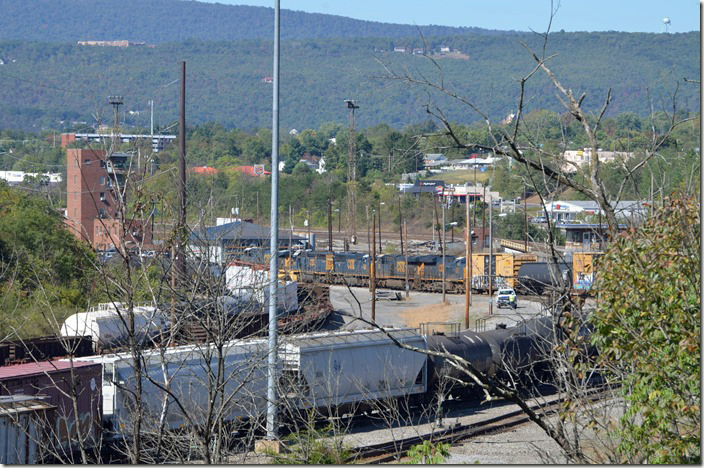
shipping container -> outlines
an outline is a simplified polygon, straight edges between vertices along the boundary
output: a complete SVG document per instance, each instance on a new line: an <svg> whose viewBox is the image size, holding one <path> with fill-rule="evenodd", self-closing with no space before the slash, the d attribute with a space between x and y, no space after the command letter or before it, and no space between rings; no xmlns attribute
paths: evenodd
<svg viewBox="0 0 704 468"><path fill-rule="evenodd" d="M101 435L101 422L102 402L100 385L102 368L99 364L77 361L60 360L30 363L0 367L0 395L15 396L45 397L44 401L56 407L55 417L51 440L55 440L63 447L75 447L81 438L85 446L95 446ZM74 401L71 395L75 395L75 401L79 414L74 413Z"/></svg>
<svg viewBox="0 0 704 468"><path fill-rule="evenodd" d="M47 402L21 396L1 396L0 401L0 464L36 464L42 461L42 456L46 449L47 428L51 426L51 421L54 417L55 407Z"/></svg>

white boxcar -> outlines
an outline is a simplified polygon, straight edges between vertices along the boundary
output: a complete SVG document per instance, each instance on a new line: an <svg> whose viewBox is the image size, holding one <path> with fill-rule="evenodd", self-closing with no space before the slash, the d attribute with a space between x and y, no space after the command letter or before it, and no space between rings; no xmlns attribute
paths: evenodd
<svg viewBox="0 0 704 468"><path fill-rule="evenodd" d="M266 413L267 357L267 340L239 340L228 342L224 348L223 358L219 359L215 349L212 345L193 345L145 351L142 370L142 413L144 417L142 424L145 431L152 431L162 422L170 429L193 425L201 425L206 422L209 410L218 420L246 419ZM79 359L103 363L103 422L116 433L124 433L131 429L135 409L132 394L136 387L134 360L128 352ZM221 392L216 392L219 361L222 361Z"/></svg>
<svg viewBox="0 0 704 468"><path fill-rule="evenodd" d="M314 407L324 410L353 407L357 404L382 400L388 398L405 397L424 394L427 389L427 355L398 347L382 330L356 330L339 332L320 333L283 338L283 344L279 354L283 365L284 381L289 383L285 392L286 399L294 402L294 406L301 409ZM426 342L416 329L388 329L390 334L400 342L421 349L426 350Z"/></svg>

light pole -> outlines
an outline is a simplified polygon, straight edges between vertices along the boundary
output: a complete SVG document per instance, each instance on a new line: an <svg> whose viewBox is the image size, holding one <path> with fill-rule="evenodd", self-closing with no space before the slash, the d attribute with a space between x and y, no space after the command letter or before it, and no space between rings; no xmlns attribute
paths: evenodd
<svg viewBox="0 0 704 468"><path fill-rule="evenodd" d="M276 420L278 403L276 390L277 376L277 312L278 236L278 184L279 180L278 173L279 147L279 92L280 36L280 0L275 0L274 37L273 83L272 122L272 175L270 233L269 297L269 316L267 384L267 403L266 436L267 440L277 440L277 425Z"/></svg>

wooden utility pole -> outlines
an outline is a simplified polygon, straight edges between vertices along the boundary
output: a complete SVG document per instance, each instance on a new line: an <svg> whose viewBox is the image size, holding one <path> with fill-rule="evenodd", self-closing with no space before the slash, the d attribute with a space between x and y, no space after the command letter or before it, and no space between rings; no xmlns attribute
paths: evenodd
<svg viewBox="0 0 704 468"><path fill-rule="evenodd" d="M378 205L378 220L379 220L378 224L379 242L379 253L380 255L383 251L382 246L381 223L381 202L379 198Z"/></svg>
<svg viewBox="0 0 704 468"><path fill-rule="evenodd" d="M328 200L328 239L329 251L333 253L332 225L332 204L331 197L329 197Z"/></svg>
<svg viewBox="0 0 704 468"><path fill-rule="evenodd" d="M409 297L409 277L408 279L409 273L408 256L409 254L408 245L406 245L405 254L405 266L404 270L405 276L405 296L407 300ZM408 242L407 231L407 225L405 219L403 223L405 240L406 244Z"/></svg>
<svg viewBox="0 0 704 468"><path fill-rule="evenodd" d="M470 221L469 212L469 197L467 189L467 184L465 183L466 220L465 225L465 240L466 246L465 251L466 255L465 268L465 329L469 329L469 311L471 303L471 291L469 278L471 274L471 255L470 251L471 241Z"/></svg>
<svg viewBox="0 0 704 468"><path fill-rule="evenodd" d="M403 223L403 219L402 215L401 206L400 193L398 197L399 219L399 233L400 237L401 255L405 254L404 253L403 230L402 231Z"/></svg>
<svg viewBox="0 0 704 468"><path fill-rule="evenodd" d="M376 221L376 217L373 213L372 240L372 254L370 268L370 272L371 294L372 298L371 307L371 317L372 321L375 321L375 291L376 261L376 247L375 243Z"/></svg>
<svg viewBox="0 0 704 468"><path fill-rule="evenodd" d="M527 253L528 251L527 247L528 239L528 232L527 211L526 190L525 183L524 186L523 198L524 204L524 223L525 233L524 248L524 252Z"/></svg>

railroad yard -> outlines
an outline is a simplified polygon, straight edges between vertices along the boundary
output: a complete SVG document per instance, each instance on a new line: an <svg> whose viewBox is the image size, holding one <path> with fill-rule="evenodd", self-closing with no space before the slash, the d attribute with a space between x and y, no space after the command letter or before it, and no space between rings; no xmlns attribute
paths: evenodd
<svg viewBox="0 0 704 468"><path fill-rule="evenodd" d="M524 420L513 422L514 426L502 429L504 418L521 412L516 405L502 401L482 402L478 399L472 401L446 401L443 410L443 417L438 419L433 409L426 410L426 414L420 414L417 408L406 418L396 415L383 415L369 418L357 417L341 422L341 443L354 454L361 463L405 463L408 459L394 454L400 447L409 448L402 441L416 439L421 440L430 436L451 438L457 430L456 441L450 446L450 454L444 463L453 464L477 463L486 464L517 464L566 463L559 446L535 425ZM401 300L376 300L376 322L383 327L417 327L431 322L435 331L444 331L443 323L458 323L464 329L465 309L465 295L447 294L443 304L442 294L411 291L408 298L401 291ZM371 293L368 288L331 286L329 295L334 310L322 328L327 330L371 328L367 323L359 319L360 315L367 320L371 320ZM486 295L474 294L469 312L470 328L493 329L501 323L510 327L521 321L541 315L544 309L537 296L518 297L518 309L498 309L494 303L493 314L489 316L489 299ZM267 464L273 462L269 456L252 451L234 456L231 463ZM467 427L477 429L476 435L460 436L459 431L465 431ZM369 450L384 445L376 449L384 455L369 455ZM381 297L395 297L395 293L388 296L382 293ZM484 428L491 421L491 426Z"/></svg>

